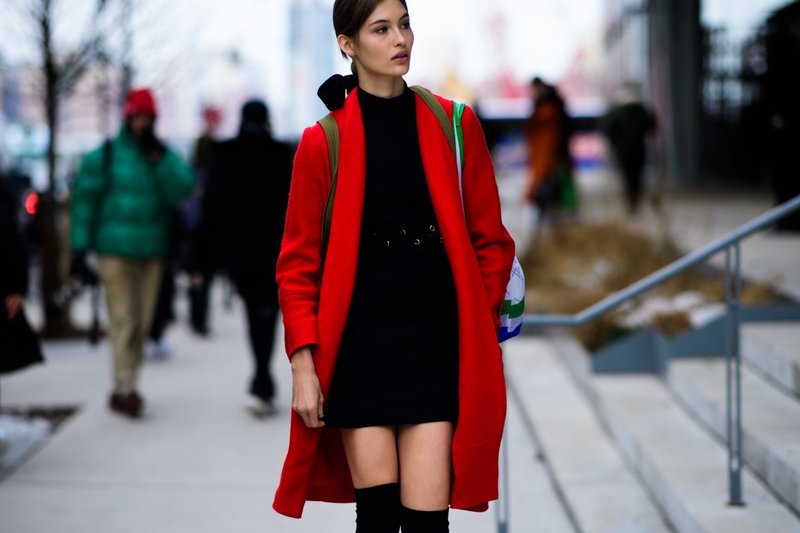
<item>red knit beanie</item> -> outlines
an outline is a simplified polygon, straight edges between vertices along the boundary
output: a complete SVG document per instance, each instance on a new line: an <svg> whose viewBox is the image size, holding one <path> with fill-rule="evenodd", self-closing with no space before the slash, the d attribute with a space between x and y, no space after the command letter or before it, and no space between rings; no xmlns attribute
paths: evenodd
<svg viewBox="0 0 800 533"><path fill-rule="evenodd" d="M155 116L157 115L157 109L155 100L151 91L147 88L133 89L128 95L123 112L124 117L127 118L135 114L141 114Z"/></svg>

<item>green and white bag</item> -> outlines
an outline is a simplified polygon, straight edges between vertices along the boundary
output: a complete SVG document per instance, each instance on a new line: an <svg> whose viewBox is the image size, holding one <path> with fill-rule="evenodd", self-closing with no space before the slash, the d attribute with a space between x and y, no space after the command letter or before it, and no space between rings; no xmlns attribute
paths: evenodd
<svg viewBox="0 0 800 533"><path fill-rule="evenodd" d="M500 314L501 323L498 332L498 341L502 342L519 334L521 329L524 310L525 284L524 273L518 260L515 256L513 263L509 281L507 285L503 305ZM455 151L459 180L459 187L462 197L462 205L463 203L462 174L465 155L464 146L462 120L465 104L454 102L453 123Z"/></svg>

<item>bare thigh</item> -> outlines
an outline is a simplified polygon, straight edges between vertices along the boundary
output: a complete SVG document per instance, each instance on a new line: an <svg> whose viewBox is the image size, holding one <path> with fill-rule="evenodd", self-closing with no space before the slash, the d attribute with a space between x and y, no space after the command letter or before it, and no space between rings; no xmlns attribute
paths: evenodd
<svg viewBox="0 0 800 533"><path fill-rule="evenodd" d="M434 511L448 508L451 482L451 449L453 434L453 424L449 422L435 422L431 423L399 426L397 438L401 485L401 498L403 505L409 508L422 511Z"/></svg>
<svg viewBox="0 0 800 533"><path fill-rule="evenodd" d="M398 482L398 461L395 426L376 426L371 427L348 429L340 429L342 439L354 487L358 489Z"/></svg>

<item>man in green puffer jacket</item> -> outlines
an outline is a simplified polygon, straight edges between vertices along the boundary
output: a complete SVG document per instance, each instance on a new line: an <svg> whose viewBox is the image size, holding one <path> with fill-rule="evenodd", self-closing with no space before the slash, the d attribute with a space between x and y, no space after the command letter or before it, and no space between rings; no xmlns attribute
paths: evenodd
<svg viewBox="0 0 800 533"><path fill-rule="evenodd" d="M124 111L124 123L118 136L85 156L72 191L72 275L88 283L97 281L86 260L87 252L96 252L99 275L105 288L109 317L109 333L113 356L113 389L108 403L113 411L132 417L140 416L144 403L137 389L137 379L143 356L144 343L150 326L161 277L162 257L166 250L170 208L178 205L189 196L194 186L194 176L190 169L177 155L162 144L153 133L157 113L155 101L149 89L137 89L129 94Z"/></svg>

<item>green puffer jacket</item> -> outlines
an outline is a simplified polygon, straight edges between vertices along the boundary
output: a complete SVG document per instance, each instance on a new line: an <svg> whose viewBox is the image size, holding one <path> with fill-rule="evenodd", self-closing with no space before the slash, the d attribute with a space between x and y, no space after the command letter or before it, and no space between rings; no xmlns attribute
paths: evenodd
<svg viewBox="0 0 800 533"><path fill-rule="evenodd" d="M158 163L150 164L140 150L133 136L123 127L119 134L112 142L109 170L110 176L106 176L103 145L85 156L72 191L71 243L73 251L94 250L98 253L139 260L162 256L166 250L168 228L169 208L178 205L191 193L195 182L192 170L173 152L169 149Z"/></svg>

